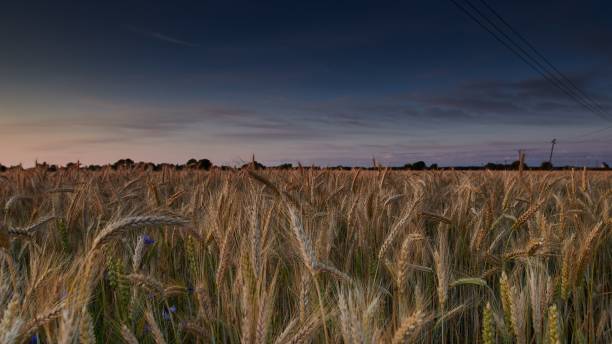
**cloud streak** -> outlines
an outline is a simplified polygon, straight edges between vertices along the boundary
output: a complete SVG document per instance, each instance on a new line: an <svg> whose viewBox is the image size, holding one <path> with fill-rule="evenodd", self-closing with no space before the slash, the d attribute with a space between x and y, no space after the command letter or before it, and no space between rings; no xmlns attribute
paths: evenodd
<svg viewBox="0 0 612 344"><path fill-rule="evenodd" d="M408 94L404 98L429 111L436 108L465 113L483 120L509 124L553 125L558 126L569 125L584 121L583 114L593 116L572 99L550 85L542 78L532 78L514 81L490 80L477 80L462 83L447 91L440 91ZM596 83L599 77L591 74L575 75L572 80L588 93L589 87ZM608 111L612 108L612 98L602 93L592 95L604 109ZM612 121L612 117L605 118L598 116L605 120Z"/></svg>
<svg viewBox="0 0 612 344"><path fill-rule="evenodd" d="M152 38L166 42L178 45L189 47L199 47L199 44L183 40L161 33L153 31L143 29L131 26L127 26L128 30L135 33Z"/></svg>

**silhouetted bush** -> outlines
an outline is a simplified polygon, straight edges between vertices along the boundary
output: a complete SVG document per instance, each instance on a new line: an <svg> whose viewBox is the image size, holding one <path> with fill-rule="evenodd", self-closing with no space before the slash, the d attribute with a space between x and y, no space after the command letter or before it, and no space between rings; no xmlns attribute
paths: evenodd
<svg viewBox="0 0 612 344"><path fill-rule="evenodd" d="M423 161L418 161L414 163L413 163L411 167L412 170L423 170L427 168L427 166L425 162Z"/></svg>
<svg viewBox="0 0 612 344"><path fill-rule="evenodd" d="M5 172L7 169L7 167L1 164L0 165L0 172Z"/></svg>
<svg viewBox="0 0 612 344"><path fill-rule="evenodd" d="M198 169L205 170L210 170L213 164L212 164L210 160L206 159L201 159L197 162L198 166Z"/></svg>
<svg viewBox="0 0 612 344"><path fill-rule="evenodd" d="M132 168L134 165L134 161L130 159L121 159L119 160L113 164L112 163L112 168L116 170L116 169L123 168Z"/></svg>
<svg viewBox="0 0 612 344"><path fill-rule="evenodd" d="M545 170L551 170L553 169L553 165L552 163L548 161L541 162L540 169Z"/></svg>
<svg viewBox="0 0 612 344"><path fill-rule="evenodd" d="M185 166L192 169L209 170L212 166L212 165L211 161L207 159L203 159L197 160L192 158L188 160Z"/></svg>

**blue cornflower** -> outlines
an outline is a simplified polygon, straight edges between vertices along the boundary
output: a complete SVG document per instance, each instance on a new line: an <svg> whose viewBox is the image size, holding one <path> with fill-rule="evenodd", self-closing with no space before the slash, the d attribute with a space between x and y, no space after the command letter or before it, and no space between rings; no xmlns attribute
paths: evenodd
<svg viewBox="0 0 612 344"><path fill-rule="evenodd" d="M165 320L170 320L170 314L165 310L163 310L162 313L162 318Z"/></svg>
<svg viewBox="0 0 612 344"><path fill-rule="evenodd" d="M32 344L38 344L39 342L38 336L35 334L31 336L29 343Z"/></svg>
<svg viewBox="0 0 612 344"><path fill-rule="evenodd" d="M177 311L177 307L174 305L171 306L167 308L162 311L162 318L165 320L170 320L170 315L171 313L175 313Z"/></svg>
<svg viewBox="0 0 612 344"><path fill-rule="evenodd" d="M144 243L147 245L151 245L155 243L155 240L148 235L146 233L144 236L143 234Z"/></svg>

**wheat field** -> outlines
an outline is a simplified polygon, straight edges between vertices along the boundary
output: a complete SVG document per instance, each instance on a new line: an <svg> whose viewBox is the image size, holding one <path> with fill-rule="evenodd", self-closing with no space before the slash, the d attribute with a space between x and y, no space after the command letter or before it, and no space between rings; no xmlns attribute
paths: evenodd
<svg viewBox="0 0 612 344"><path fill-rule="evenodd" d="M317 169L208 171L167 169L157 172L134 169L90 171L74 168L51 172L40 168L0 173L0 204L3 210L0 235L0 343L472 343L612 343L612 173L581 170L556 172L480 171L338 171Z"/></svg>

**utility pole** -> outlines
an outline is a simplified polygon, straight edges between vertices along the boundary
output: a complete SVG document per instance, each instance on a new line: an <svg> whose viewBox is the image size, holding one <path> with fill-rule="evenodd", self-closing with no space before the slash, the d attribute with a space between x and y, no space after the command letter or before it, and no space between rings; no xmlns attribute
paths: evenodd
<svg viewBox="0 0 612 344"><path fill-rule="evenodd" d="M549 163L553 164L552 163L552 159L555 143L556 145L556 139L553 139L551 142L552 145L551 148L549 159Z"/></svg>

